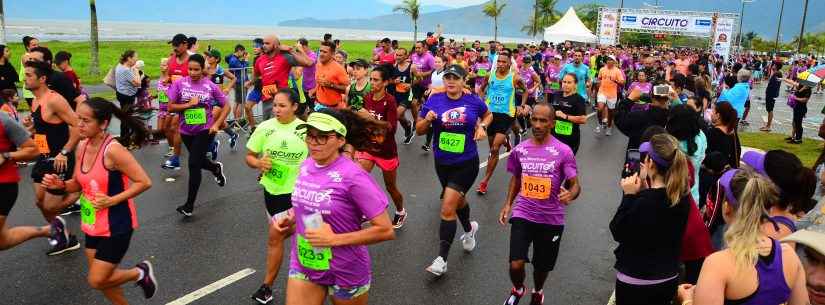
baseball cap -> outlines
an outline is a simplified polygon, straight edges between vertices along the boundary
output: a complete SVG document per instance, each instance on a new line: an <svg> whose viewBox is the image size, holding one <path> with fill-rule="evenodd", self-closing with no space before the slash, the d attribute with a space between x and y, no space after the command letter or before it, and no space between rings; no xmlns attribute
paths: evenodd
<svg viewBox="0 0 825 305"><path fill-rule="evenodd" d="M306 121L306 123L298 125L296 129L305 129L310 127L326 132L333 131L337 133L342 136L346 136L347 130L343 123L333 116L322 111L317 111L319 112L314 112L309 115Z"/></svg>
<svg viewBox="0 0 825 305"><path fill-rule="evenodd" d="M764 168L765 158L765 154L755 151L748 151L743 154L742 158L742 162L743 162L753 169L758 173L766 177L768 177L767 173Z"/></svg>
<svg viewBox="0 0 825 305"><path fill-rule="evenodd" d="M185 35L181 33L177 33L179 34L174 35L172 39L173 40L168 41L168 44L172 44L174 46L180 45L182 43L187 43L188 41L188 37Z"/></svg>
<svg viewBox="0 0 825 305"><path fill-rule="evenodd" d="M460 65L454 64L447 67L444 72L444 75L452 74L459 77L459 78L463 78L466 76L466 72Z"/></svg>
<svg viewBox="0 0 825 305"><path fill-rule="evenodd" d="M364 59L359 58L354 61L350 62L350 65L354 67L370 68L370 64Z"/></svg>
<svg viewBox="0 0 825 305"><path fill-rule="evenodd" d="M219 50L212 48L214 49L212 49L206 53L209 56L215 58L221 58L221 53Z"/></svg>

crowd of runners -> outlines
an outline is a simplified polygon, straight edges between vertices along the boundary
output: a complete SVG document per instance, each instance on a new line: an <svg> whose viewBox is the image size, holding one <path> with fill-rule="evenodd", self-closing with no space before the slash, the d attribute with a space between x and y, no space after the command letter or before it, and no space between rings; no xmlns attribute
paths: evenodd
<svg viewBox="0 0 825 305"><path fill-rule="evenodd" d="M219 158L222 138L233 151L241 141L238 130L247 130L245 163L251 170L232 175L256 175L263 190L262 206L269 220L265 276L252 297L263 305L274 301L273 287L288 248L286 304L366 304L373 279L368 245L394 240L396 230L403 230L409 216L398 176L399 162L397 132L402 145L412 145L419 135L422 151L431 152L440 191L428 199L441 201L436 252L430 265L420 267L438 278L448 272L449 253L460 226L460 245L467 253L476 249L481 223L473 219L467 193L486 194L501 155L510 180L497 222L510 228L508 275L513 285L503 304L516 304L529 293L530 304L544 304L546 279L556 264L565 228L566 209L587 187L580 184L576 156L587 119L594 117L596 136L612 136L614 128L628 137L624 168L614 174L624 195L608 227L615 241L615 304L825 304L825 206L817 203L824 182L825 152L810 169L797 156L781 150L741 153L738 131L748 120L753 82L768 81L765 99L770 114L783 81L788 85L794 111L794 128L788 143L802 142L801 118L816 87L795 79L795 74L816 63L813 58L797 59L789 70L782 59L744 54L725 59L706 50L538 43L509 47L498 42L464 44L431 33L408 49L387 38L378 41L371 57L347 60L347 54L329 34L312 49L307 38L288 46L273 34L252 41L252 61L240 43L225 58L217 48L200 52L196 38L177 33L170 41L170 56L148 61L162 68L154 90L139 68L145 65L135 50L124 51L108 82L117 92L117 102L86 96L70 64L71 53L55 56L35 38L25 37L19 74L11 68L9 48L1 46L0 177L0 249L8 249L35 237L49 240L49 256L80 249L79 237L68 230L65 216L79 211L89 269L86 281L114 304L127 304L121 285L134 281L150 299L159 287L148 259L127 270L119 268L138 226L139 195L153 186L146 170L181 170L181 153L187 152L187 200L175 208L184 218L195 217L203 170L222 188L231 181ZM5 223L16 200L21 180L17 169L30 163L36 204L45 219L40 226L7 227ZM139 164L130 151L163 138L170 148L161 164ZM142 107L157 110L157 129L149 129L139 113ZM29 103L31 114L17 114L16 103ZM383 188L369 173L376 167L382 172ZM525 283L527 262L533 265L532 285ZM120 135L110 134L113 117L119 121ZM479 156L479 145L488 144L490 154ZM14 79L25 88L18 99ZM487 166L476 188L482 160ZM771 119L761 130L771 131Z"/></svg>

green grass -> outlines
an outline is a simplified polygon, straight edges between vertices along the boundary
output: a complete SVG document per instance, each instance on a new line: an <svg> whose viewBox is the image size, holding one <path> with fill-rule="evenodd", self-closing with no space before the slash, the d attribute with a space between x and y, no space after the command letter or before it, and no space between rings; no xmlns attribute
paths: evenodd
<svg viewBox="0 0 825 305"><path fill-rule="evenodd" d="M156 78L159 74L159 67L160 59L170 56L171 46L164 41L103 41L99 43L100 75L93 76L89 74L90 53L90 44L86 42L71 42L49 41L40 44L47 47L55 54L59 51L69 51L72 55L71 64L79 76L83 84L100 84L105 76L107 71L116 65L122 53L127 50L135 50L138 54L138 58L143 60L146 64L145 72L151 77ZM349 56L349 61L359 58L371 59L374 41L343 41L342 46ZM205 51L209 45L221 51L224 57L233 51L236 44L241 44L245 46L248 52L252 52L252 44L250 40L206 40L199 41L200 51ZM12 63L19 72L20 66L20 59L23 52L22 43L11 43ZM317 49L319 41L310 41L310 47ZM296 41L286 40L282 42L293 46Z"/></svg>
<svg viewBox="0 0 825 305"><path fill-rule="evenodd" d="M823 149L823 141L812 139L804 139L802 144L787 144L784 139L789 135L775 133L753 132L745 132L739 134L742 145L759 149L765 151L779 149L787 151L796 155L807 166L812 166Z"/></svg>

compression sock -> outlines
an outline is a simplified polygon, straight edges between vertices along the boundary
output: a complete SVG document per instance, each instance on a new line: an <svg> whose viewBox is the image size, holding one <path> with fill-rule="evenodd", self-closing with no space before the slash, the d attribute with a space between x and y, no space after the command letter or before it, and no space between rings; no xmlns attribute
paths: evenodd
<svg viewBox="0 0 825 305"><path fill-rule="evenodd" d="M456 212L459 220L465 232L470 232L472 229L470 219L470 208L469 203L464 206L464 207L457 210Z"/></svg>
<svg viewBox="0 0 825 305"><path fill-rule="evenodd" d="M450 248L455 236L455 232L457 228L457 224L455 220L444 220L442 219L440 223L439 234L440 243L439 254L446 262L449 252Z"/></svg>

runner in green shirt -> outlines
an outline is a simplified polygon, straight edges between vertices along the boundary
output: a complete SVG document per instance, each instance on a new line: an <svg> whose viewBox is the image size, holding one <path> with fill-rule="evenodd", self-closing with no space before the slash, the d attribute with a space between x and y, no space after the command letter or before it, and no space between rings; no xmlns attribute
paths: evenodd
<svg viewBox="0 0 825 305"><path fill-rule="evenodd" d="M267 268L264 282L252 298L264 305L273 299L271 288L280 268L283 252L283 241L290 236L292 232L280 233L274 226L280 218L287 217L292 208L291 195L301 164L308 155L307 146L304 141L304 135L295 128L305 122L295 116L299 105L299 95L289 89L285 88L278 91L274 97L273 110L275 117L259 124L247 143L247 151L246 162L249 167L260 170L261 174L260 184L264 187L264 199L269 219L269 236L267 252Z"/></svg>

